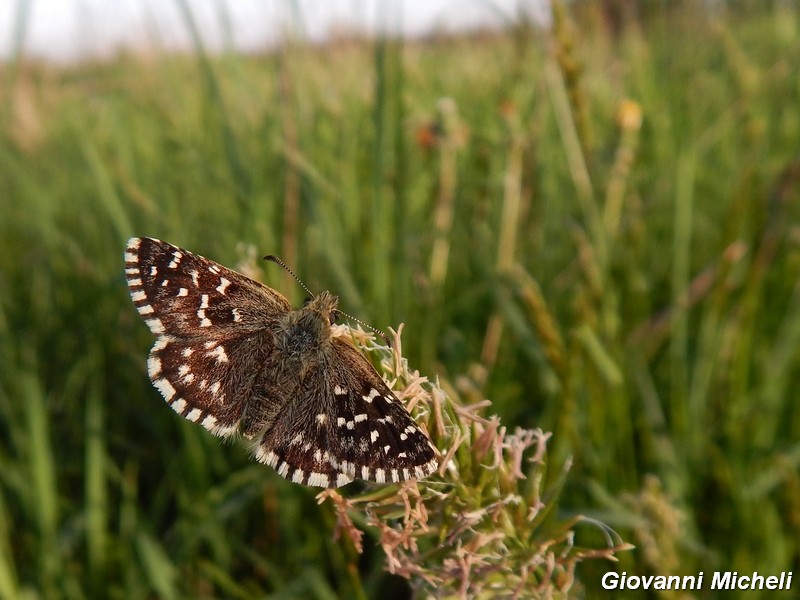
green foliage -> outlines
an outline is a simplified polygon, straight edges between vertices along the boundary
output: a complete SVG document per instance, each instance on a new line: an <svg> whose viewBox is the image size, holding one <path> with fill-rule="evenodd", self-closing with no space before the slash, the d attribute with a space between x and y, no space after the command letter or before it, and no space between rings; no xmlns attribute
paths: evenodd
<svg viewBox="0 0 800 600"><path fill-rule="evenodd" d="M688 574L719 569L776 573L800 564L800 414L796 409L800 331L797 141L800 137L798 16L786 6L755 3L752 10L712 9L687 2L633 14L600 13L603 3L574 3L571 15L557 2L552 35L521 22L506 32L420 41L337 41L321 49L295 43L268 57L118 56L108 63L59 68L23 61L4 66L0 100L0 592L2 598L369 597L403 595L404 583L385 574L380 531L369 527L364 556L331 534L342 517L334 502L317 506L313 491L292 485L168 411L146 379L144 357L152 339L126 297L121 252L129 235L155 235L258 277L299 301L302 292L282 272L257 264L255 256L277 253L315 289L334 290L343 309L380 328L405 323L404 358L466 406L490 397L504 427L550 430L548 469L534 470L545 490L564 488L545 503L561 523L580 513L607 522L638 549L618 555L627 573ZM607 561L587 561L576 572L587 597L596 596ZM596 528L580 528L579 547L602 547ZM570 456L574 465L562 481L561 467ZM348 511L358 528L369 520Z"/></svg>
<svg viewBox="0 0 800 600"><path fill-rule="evenodd" d="M331 499L337 510L337 534L344 532L361 552L363 533L354 525L353 514L378 531L378 541L386 554L386 569L409 580L417 596L428 598L566 598L575 588L575 567L587 558L613 560L618 552L632 548L604 525L581 516L567 519L556 515L553 509L566 469L557 485L545 486L548 434L538 429L517 428L511 433L497 416L486 418L489 400L469 405L409 368L402 356L399 332L394 338L392 360L384 360L379 368L401 388L400 397L430 432L432 441L443 453L439 471L423 481L349 491L346 498L333 489L319 494L320 501ZM577 526L593 526L605 543L596 549L576 546ZM374 339L365 344L363 331L356 332L363 345L372 350L390 350L376 346Z"/></svg>

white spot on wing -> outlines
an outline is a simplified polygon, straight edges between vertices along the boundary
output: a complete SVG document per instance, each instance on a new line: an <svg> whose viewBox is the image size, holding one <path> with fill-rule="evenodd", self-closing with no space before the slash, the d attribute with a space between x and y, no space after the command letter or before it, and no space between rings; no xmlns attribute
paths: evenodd
<svg viewBox="0 0 800 600"><path fill-rule="evenodd" d="M177 250L173 253L173 258L171 262L169 263L168 267L172 269L176 269L180 263L183 256L182 252L181 252Z"/></svg>
<svg viewBox="0 0 800 600"><path fill-rule="evenodd" d="M217 346L214 350L207 353L208 355L216 358L217 362L222 363L228 362L228 356L225 350L222 346Z"/></svg>
<svg viewBox="0 0 800 600"><path fill-rule="evenodd" d="M259 447L256 453L256 459L274 468L277 463L278 458L276 454L272 451L266 451L263 447Z"/></svg>
<svg viewBox="0 0 800 600"><path fill-rule="evenodd" d="M180 288L177 294L178 297L184 297L188 296L188 290L185 288Z"/></svg>
<svg viewBox="0 0 800 600"><path fill-rule="evenodd" d="M370 434L371 441L374 443L379 436L379 432L377 430L373 430Z"/></svg>
<svg viewBox="0 0 800 600"><path fill-rule="evenodd" d="M146 296L145 292L141 291L131 292L131 296L134 302L145 300ZM139 277L135 279L130 279L127 284L131 287L138 286L142 286L142 281Z"/></svg>
<svg viewBox="0 0 800 600"><path fill-rule="evenodd" d="M317 414L315 418L316 420L319 424L323 424L325 423L327 419L327 415L324 413L319 413L321 414Z"/></svg>
<svg viewBox="0 0 800 600"><path fill-rule="evenodd" d="M231 282L224 277L221 277L219 287L218 285L216 289L220 294L225 295L226 291L225 291L228 286L229 286Z"/></svg>
<svg viewBox="0 0 800 600"><path fill-rule="evenodd" d="M347 484L351 482L352 480L351 478L344 474L340 473L338 475L337 473L336 487L339 487Z"/></svg>
<svg viewBox="0 0 800 600"><path fill-rule="evenodd" d="M363 413L355 415L354 420L356 423L367 420L367 415L366 413Z"/></svg>
<svg viewBox="0 0 800 600"><path fill-rule="evenodd" d="M227 437L234 434L238 431L238 425L226 426L220 425L216 425L212 428L207 428L215 435L221 437Z"/></svg>
<svg viewBox="0 0 800 600"><path fill-rule="evenodd" d="M378 483L385 483L385 474L384 469L378 468L375 471L375 481Z"/></svg>
<svg viewBox="0 0 800 600"><path fill-rule="evenodd" d="M298 470L295 470L292 477L292 481L295 483L302 483L304 478L304 471L300 469L296 469Z"/></svg>
<svg viewBox="0 0 800 600"><path fill-rule="evenodd" d="M176 413L181 414L183 413L186 407L186 403L184 399L179 399L170 404L171 407Z"/></svg>
<svg viewBox="0 0 800 600"><path fill-rule="evenodd" d="M151 378L156 377L161 373L162 367L160 358L154 356L150 356L147 361L148 369L148 373Z"/></svg>
<svg viewBox="0 0 800 600"><path fill-rule="evenodd" d="M195 422L199 419L202 414L201 410L197 408L193 408L185 417L186 419L190 421Z"/></svg>
<svg viewBox="0 0 800 600"><path fill-rule="evenodd" d="M307 484L310 486L321 487L328 487L329 483L329 478L326 474L317 472L310 472L309 475Z"/></svg>
<svg viewBox="0 0 800 600"><path fill-rule="evenodd" d="M380 395L378 391L375 389L373 387L367 396L362 396L363 400L368 403L372 403L372 402L374 398L379 396Z"/></svg>
<svg viewBox="0 0 800 600"><path fill-rule="evenodd" d="M145 321L153 334L159 335L165 333L165 328L162 323L160 319L156 318L152 318Z"/></svg>
<svg viewBox="0 0 800 600"><path fill-rule="evenodd" d="M346 395L348 391L337 384L334 388L334 394L337 395Z"/></svg>
<svg viewBox="0 0 800 600"><path fill-rule="evenodd" d="M173 398L176 392L174 388L168 380L164 378L160 378L154 382L154 386L158 389L164 398L169 401Z"/></svg>

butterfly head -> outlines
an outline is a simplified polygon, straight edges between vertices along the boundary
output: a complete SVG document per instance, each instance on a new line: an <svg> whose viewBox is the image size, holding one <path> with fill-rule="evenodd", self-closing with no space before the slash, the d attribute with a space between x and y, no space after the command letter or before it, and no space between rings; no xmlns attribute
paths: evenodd
<svg viewBox="0 0 800 600"><path fill-rule="evenodd" d="M334 323L338 313L338 297L327 291L324 291L309 299L301 311L307 311L313 314L314 318L318 318L322 321L324 325L323 329L327 328L328 332L330 327Z"/></svg>
<svg viewBox="0 0 800 600"><path fill-rule="evenodd" d="M277 331L276 342L277 346L289 357L302 357L321 348L329 342L331 337L331 329L337 310L338 298L328 292L324 291L310 299L303 307L287 314Z"/></svg>

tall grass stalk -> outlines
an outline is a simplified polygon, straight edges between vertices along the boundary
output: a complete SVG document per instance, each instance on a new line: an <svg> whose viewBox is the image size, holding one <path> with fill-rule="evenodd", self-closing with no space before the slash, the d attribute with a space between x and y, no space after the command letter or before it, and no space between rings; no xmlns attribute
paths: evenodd
<svg viewBox="0 0 800 600"><path fill-rule="evenodd" d="M677 164L675 208L672 247L672 303L676 310L671 320L670 342L670 382L670 405L672 409L676 432L682 437L688 436L696 415L689 412L688 397L690 363L689 358L689 326L687 306L687 292L690 282L690 269L692 214L695 160L693 153L688 152Z"/></svg>
<svg viewBox="0 0 800 600"><path fill-rule="evenodd" d="M43 592L55 595L60 583L61 568L58 535L58 496L55 461L50 434L50 422L47 411L45 393L34 374L29 374L20 381L20 393L25 400L26 436L29 445L24 451L27 456L27 472L24 477L32 485L27 491L26 498L31 515L35 520L38 545L42 548L50 548L51 552L42 552L37 558L37 568Z"/></svg>
<svg viewBox="0 0 800 600"><path fill-rule="evenodd" d="M109 544L109 522L110 510L108 504L106 442L103 396L102 390L97 387L97 382L93 382L93 388L89 390L86 396L86 418L85 483L87 561L93 588L97 590L104 590L107 573Z"/></svg>

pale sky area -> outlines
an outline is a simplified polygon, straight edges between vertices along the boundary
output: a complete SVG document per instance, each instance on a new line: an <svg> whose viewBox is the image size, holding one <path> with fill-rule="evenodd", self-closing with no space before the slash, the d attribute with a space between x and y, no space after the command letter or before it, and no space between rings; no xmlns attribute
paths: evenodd
<svg viewBox="0 0 800 600"><path fill-rule="evenodd" d="M538 0L0 0L0 58L7 59L21 50L23 54L60 62L71 62L87 57L106 56L120 48L192 48L184 6L196 22L206 47L213 49L231 47L239 51L250 52L273 47L288 35L321 42L332 32L366 32L387 31L391 33L418 36L437 31L461 31L483 27L500 27L515 20L522 14L541 22L547 20L546 0Z"/></svg>

